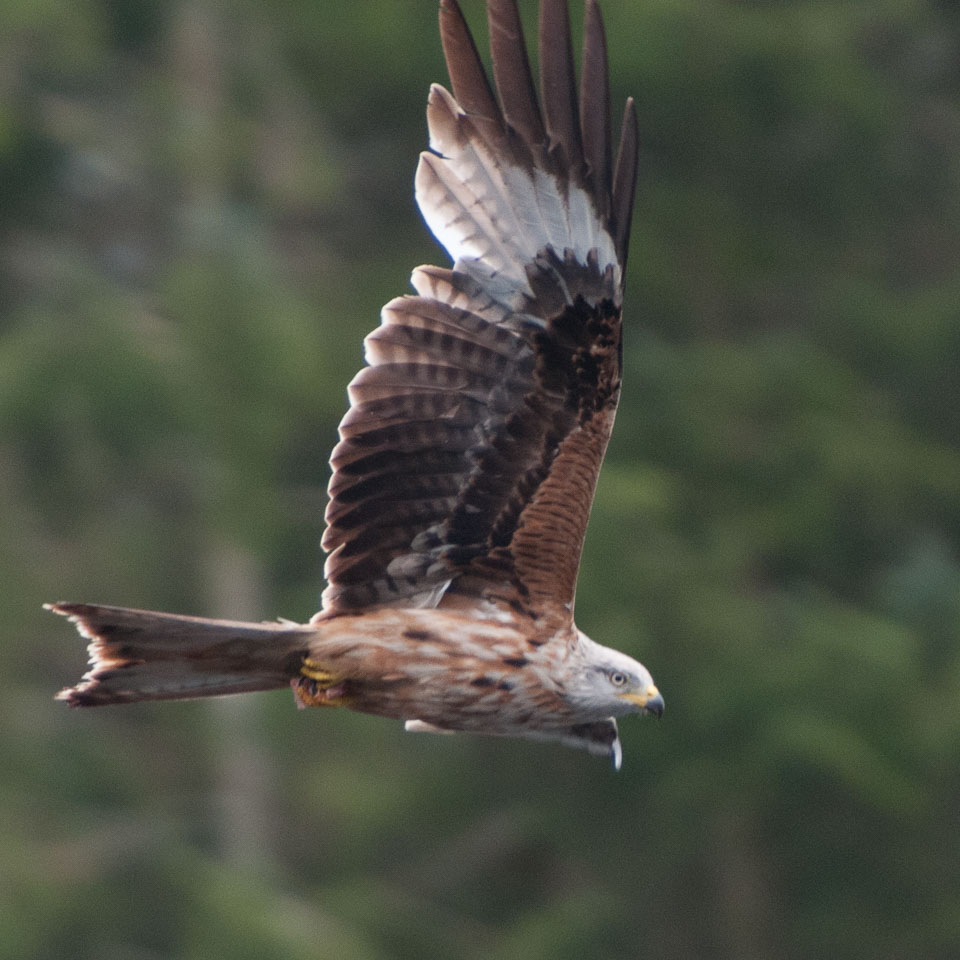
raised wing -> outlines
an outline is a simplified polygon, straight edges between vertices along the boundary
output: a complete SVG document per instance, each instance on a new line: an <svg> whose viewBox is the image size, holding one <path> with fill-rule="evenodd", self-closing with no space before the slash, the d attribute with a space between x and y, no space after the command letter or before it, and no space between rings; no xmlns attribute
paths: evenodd
<svg viewBox="0 0 960 960"><path fill-rule="evenodd" d="M431 151L421 154L415 191L424 219L454 260L453 268L419 267L411 278L417 295L397 298L383 308L380 326L365 339L367 365L349 385L350 401L331 460L333 471L323 547L328 551L324 610L333 613L386 605L443 606L483 595L570 617L588 513L618 402L621 371L621 302L636 171L637 131L632 101L627 102L616 165L612 171L605 39L597 4L588 0L578 106L566 0L543 0L539 13L542 112L534 88L515 0L487 0L496 98L456 0L440 0L440 28L454 95L434 84L427 109Z"/></svg>

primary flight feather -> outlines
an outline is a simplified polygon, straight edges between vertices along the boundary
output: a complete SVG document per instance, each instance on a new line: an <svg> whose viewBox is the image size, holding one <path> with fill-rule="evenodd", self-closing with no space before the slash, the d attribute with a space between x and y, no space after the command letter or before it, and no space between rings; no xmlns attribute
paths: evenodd
<svg viewBox="0 0 960 960"><path fill-rule="evenodd" d="M433 85L426 109L431 149L421 155L415 182L419 210L454 262L451 268L423 266L412 272L415 292L385 305L379 326L365 340L366 365L348 386L349 404L333 454L324 548L328 552L322 608L306 625L241 623L86 604L50 604L90 639L91 668L78 685L59 694L71 707L209 696L291 686L298 706L340 706L406 721L408 730L479 733L559 741L621 760L615 717L636 711L660 716L664 703L647 670L632 658L589 640L573 622L574 595L584 535L620 392L624 276L637 165L637 128L632 101L627 101L615 163L611 144L605 37L597 3L587 0L579 92L575 78L566 0L541 0L539 21L541 98L537 97L515 0L487 0L495 91L455 0L440 0L440 31L453 91Z"/></svg>

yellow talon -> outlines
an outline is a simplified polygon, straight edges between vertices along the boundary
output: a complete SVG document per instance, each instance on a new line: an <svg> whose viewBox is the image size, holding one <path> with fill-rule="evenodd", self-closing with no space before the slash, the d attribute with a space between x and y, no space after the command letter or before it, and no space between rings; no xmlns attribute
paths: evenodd
<svg viewBox="0 0 960 960"><path fill-rule="evenodd" d="M337 678L332 674L322 668L317 662L305 657L300 670L301 674L322 685L333 685L337 682Z"/></svg>
<svg viewBox="0 0 960 960"><path fill-rule="evenodd" d="M344 679L324 670L317 662L305 657L300 670L301 677L292 679L291 684L298 707L317 706L333 707L344 705L350 701Z"/></svg>

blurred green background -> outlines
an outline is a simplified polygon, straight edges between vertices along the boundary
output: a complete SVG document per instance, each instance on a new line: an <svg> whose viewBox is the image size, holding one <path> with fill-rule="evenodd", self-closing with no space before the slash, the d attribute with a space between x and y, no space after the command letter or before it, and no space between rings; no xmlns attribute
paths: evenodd
<svg viewBox="0 0 960 960"><path fill-rule="evenodd" d="M605 0L616 103L636 95L644 144L629 275L625 393L588 537L577 614L584 631L648 664L668 701L663 722L624 721L625 770L618 775L596 758L534 743L406 736L399 725L338 711L297 713L288 693L71 713L50 697L84 670L84 647L68 625L39 610L43 600L86 600L243 618L308 618L318 606L326 462L364 335L418 262L446 262L414 211L412 185L428 82L445 79L433 0L278 1L11 0L0 7L0 683L0 957L111 960L298 958L571 958L957 958L960 934L960 7L947 0ZM464 4L486 50L481 0Z"/></svg>

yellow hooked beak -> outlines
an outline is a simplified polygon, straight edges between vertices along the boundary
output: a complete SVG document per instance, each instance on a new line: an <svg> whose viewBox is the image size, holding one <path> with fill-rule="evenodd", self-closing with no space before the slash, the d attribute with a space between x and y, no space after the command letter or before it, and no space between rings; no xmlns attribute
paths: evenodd
<svg viewBox="0 0 960 960"><path fill-rule="evenodd" d="M620 698L636 705L645 714L650 714L660 719L664 710L664 701L656 686L651 685L643 692L633 692L620 694Z"/></svg>

